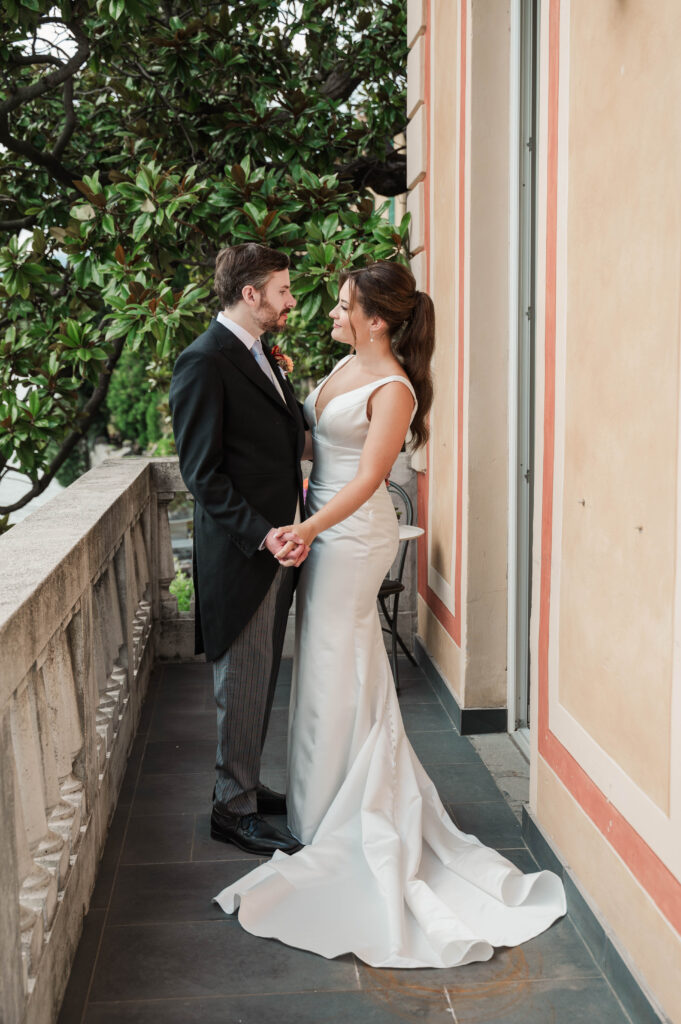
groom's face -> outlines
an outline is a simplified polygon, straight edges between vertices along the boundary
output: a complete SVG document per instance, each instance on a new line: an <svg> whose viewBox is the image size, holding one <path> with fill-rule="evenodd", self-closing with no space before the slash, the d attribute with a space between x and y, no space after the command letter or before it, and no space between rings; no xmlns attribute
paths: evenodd
<svg viewBox="0 0 681 1024"><path fill-rule="evenodd" d="M277 271L271 275L263 289L256 293L256 304L252 314L261 332L281 330L285 326L289 312L296 306L296 301L291 293L289 271L287 270Z"/></svg>

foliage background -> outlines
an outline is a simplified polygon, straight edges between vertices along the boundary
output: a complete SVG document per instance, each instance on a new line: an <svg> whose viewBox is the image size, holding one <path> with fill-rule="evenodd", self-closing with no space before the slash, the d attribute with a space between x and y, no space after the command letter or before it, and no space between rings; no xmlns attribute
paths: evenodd
<svg viewBox="0 0 681 1024"><path fill-rule="evenodd" d="M375 208L373 191L389 197L405 191L405 154L392 142L405 128L406 0L246 0L242 3L174 0L5 0L5 29L0 54L0 481L12 459L34 482L25 502L42 490L96 426L106 408L148 442L157 434L149 388L165 392L177 353L202 330L215 307L211 284L215 254L223 245L253 239L285 250L292 256L294 291L300 303L279 343L294 357L297 377L320 377L335 357L326 317L335 300L338 270L376 257L405 258L408 222L393 228ZM146 391L125 410L124 393L139 370Z"/></svg>

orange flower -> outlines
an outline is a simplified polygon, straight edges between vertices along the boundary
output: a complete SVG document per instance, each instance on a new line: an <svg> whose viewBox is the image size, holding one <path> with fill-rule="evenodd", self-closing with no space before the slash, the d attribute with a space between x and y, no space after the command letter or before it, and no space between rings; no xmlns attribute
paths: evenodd
<svg viewBox="0 0 681 1024"><path fill-rule="evenodd" d="M290 374L293 370L294 364L291 358L282 352L278 345L274 345L271 350L272 355L279 366L285 374Z"/></svg>

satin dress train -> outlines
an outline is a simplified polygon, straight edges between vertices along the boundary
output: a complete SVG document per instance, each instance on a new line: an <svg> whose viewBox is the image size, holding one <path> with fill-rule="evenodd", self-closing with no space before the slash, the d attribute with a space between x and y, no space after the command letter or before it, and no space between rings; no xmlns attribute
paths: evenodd
<svg viewBox="0 0 681 1024"><path fill-rule="evenodd" d="M352 952L369 965L394 968L449 967L490 959L496 946L514 946L536 936L566 911L562 882L550 871L524 875L500 854L454 826L406 737L378 616L376 594L398 548L398 523L389 493L384 485L352 516L318 536L303 567L297 592L296 643L289 722L288 785L289 828L307 846L293 855L278 854L228 887L214 899L228 915L238 910L240 923L247 931L330 957ZM314 468L309 484L308 507L314 513L354 476L368 428L366 404L374 390L389 381L405 378L389 377L330 399L317 422L315 403L323 381L305 402L305 418L313 424Z"/></svg>

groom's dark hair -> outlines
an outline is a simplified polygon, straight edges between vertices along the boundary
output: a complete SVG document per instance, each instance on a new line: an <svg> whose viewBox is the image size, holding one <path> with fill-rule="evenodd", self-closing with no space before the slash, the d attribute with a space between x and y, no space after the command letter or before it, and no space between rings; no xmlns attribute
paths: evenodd
<svg viewBox="0 0 681 1024"><path fill-rule="evenodd" d="M256 243L245 243L220 249L216 258L214 288L223 309L231 307L241 300L243 287L250 285L259 291L264 287L272 273L287 269L289 265L289 257L284 253Z"/></svg>

